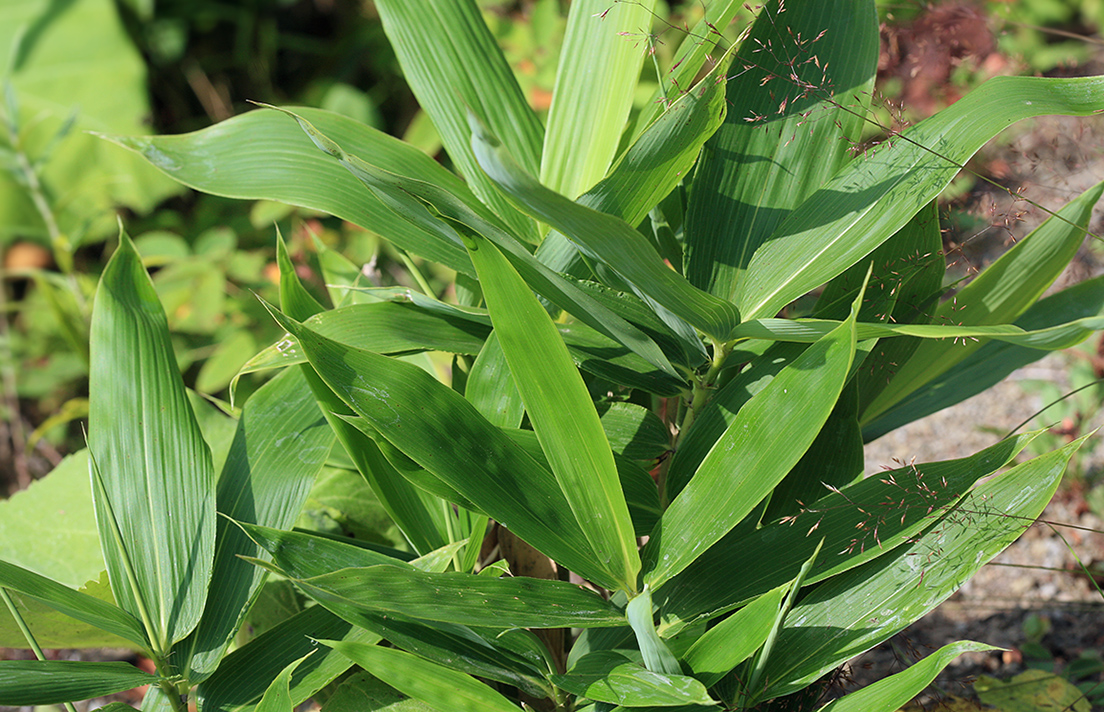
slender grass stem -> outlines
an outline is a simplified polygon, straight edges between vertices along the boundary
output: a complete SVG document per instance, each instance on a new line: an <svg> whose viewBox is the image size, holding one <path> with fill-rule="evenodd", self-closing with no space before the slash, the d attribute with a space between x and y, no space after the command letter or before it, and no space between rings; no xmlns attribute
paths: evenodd
<svg viewBox="0 0 1104 712"><path fill-rule="evenodd" d="M9 592L6 588L0 588L0 596L4 601L7 607L28 644L38 660L43 661L46 659L43 651L16 606ZM70 701L63 704L68 712L76 712L75 708Z"/></svg>
<svg viewBox="0 0 1104 712"><path fill-rule="evenodd" d="M400 257L407 269L417 283L424 294L431 297L436 296L434 291L417 266L405 251L399 250Z"/></svg>

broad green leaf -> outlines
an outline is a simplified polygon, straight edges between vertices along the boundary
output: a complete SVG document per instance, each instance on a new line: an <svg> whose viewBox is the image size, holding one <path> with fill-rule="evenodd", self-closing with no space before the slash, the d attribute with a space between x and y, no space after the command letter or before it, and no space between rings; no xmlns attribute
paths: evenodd
<svg viewBox="0 0 1104 712"><path fill-rule="evenodd" d="M232 652L224 659L214 674L199 684L196 690L200 708L205 712L252 712L267 688L285 666L313 652L295 670L291 679L290 695L294 704L300 704L352 666L348 659L327 649L319 649L312 637L352 640L373 644L381 640L378 636L353 626L321 606L315 606L305 610Z"/></svg>
<svg viewBox="0 0 1104 712"><path fill-rule="evenodd" d="M604 177L614 157L629 112L642 65L649 48L642 43L649 38L655 0L611 5L605 0L581 0L571 5L549 112L540 164L540 182L552 190L574 199Z"/></svg>
<svg viewBox="0 0 1104 712"><path fill-rule="evenodd" d="M603 180L578 198L580 205L620 218L630 225L638 225L684 178L692 169L704 142L713 134L725 116L725 71L729 64L727 56L693 89L685 93L643 132L617 161ZM553 230L541 244L536 253L537 258L555 271L579 275L589 271L582 263L579 247L561 233Z"/></svg>
<svg viewBox="0 0 1104 712"><path fill-rule="evenodd" d="M87 451L82 450L66 457L44 478L33 481L27 489L16 492L7 500L0 502L0 559L26 568L70 587L78 587L98 577L105 568L98 541L89 480Z"/></svg>
<svg viewBox="0 0 1104 712"><path fill-rule="evenodd" d="M596 559L553 476L514 445L460 396L417 367L379 355L338 344L274 312L274 317L299 340L301 347L326 383L387 439L408 456L530 544L581 575L611 588L620 584L595 563ZM440 433L450 433L444 440Z"/></svg>
<svg viewBox="0 0 1104 712"><path fill-rule="evenodd" d="M60 607L52 607L29 595L23 595L8 588L8 593L26 625L30 628L39 644L45 648L78 648L129 647L139 650L148 647L140 622L135 619L128 620L125 624L135 639L131 640L107 632L103 628L73 617L61 612ZM104 602L114 609L101 625L108 625L111 617L123 613L115 606L105 570L96 578L75 590ZM0 619L0 647L19 648L26 646L26 638L12 616L2 615Z"/></svg>
<svg viewBox="0 0 1104 712"><path fill-rule="evenodd" d="M0 561L0 586L14 592L30 596L53 609L78 620L125 639L147 650L150 644L142 625L136 617L104 600L73 589L30 571L4 561Z"/></svg>
<svg viewBox="0 0 1104 712"><path fill-rule="evenodd" d="M449 156L477 195L507 223L516 236L534 244L539 241L535 224L509 204L480 170L468 141L466 112L475 108L529 171L535 173L539 168L543 129L539 120L524 98L510 68L472 0L456 0L442 4L431 0L383 0L375 5L391 44L402 65L404 76L425 112L431 117Z"/></svg>
<svg viewBox="0 0 1104 712"><path fill-rule="evenodd" d="M319 642L334 649L404 694L427 703L440 712L518 712L519 708L488 686L471 677L400 650L343 641L320 640Z"/></svg>
<svg viewBox="0 0 1104 712"><path fill-rule="evenodd" d="M281 374L253 394L244 406L235 439L218 483L217 494L218 512L232 519L279 528L290 527L296 519L314 480L333 446L334 434L322 416L302 374L294 369ZM212 579L217 584L212 587L197 630L182 648L186 652L189 678L196 683L214 671L239 628L249 607L265 578L264 572L242 560L240 556L257 556L261 551L232 523L222 516L218 524Z"/></svg>
<svg viewBox="0 0 1104 712"><path fill-rule="evenodd" d="M596 407L610 445L615 453L634 460L656 460L669 448L671 437L669 431L660 418L651 411L641 406L626 402L598 402Z"/></svg>
<svg viewBox="0 0 1104 712"><path fill-rule="evenodd" d="M1020 465L972 490L917 538L885 555L822 583L798 603L787 618L773 656L768 661L764 679L769 681L766 697L777 697L804 688L826 671L895 634L945 600L977 570L1017 538L1049 502L1071 456L1084 444L1084 438Z"/></svg>
<svg viewBox="0 0 1104 712"><path fill-rule="evenodd" d="M764 594L711 628L691 646L683 658L695 677L707 687L711 687L743 661L747 659L763 645L772 629L772 624L778 613L788 586L783 585Z"/></svg>
<svg viewBox="0 0 1104 712"><path fill-rule="evenodd" d="M294 118L319 149L336 159L397 215L445 242L461 247L463 239L458 231L474 231L495 243L534 290L597 331L626 346L646 360L672 375L676 373L661 351L646 335L588 296L578 287L538 261L487 208L476 201L462 201L454 190L379 168L352 155L302 117L282 109L278 110Z"/></svg>
<svg viewBox="0 0 1104 712"><path fill-rule="evenodd" d="M354 414L309 365L303 365L302 370L323 414L353 464L371 487L379 502L418 552L424 553L438 548L449 541L446 523L441 515L443 503L411 486L384 458L371 434L360 431L345 419ZM321 306L309 297L297 276L281 239L278 243L281 269L281 305L300 320L312 316L320 318L335 314L337 310L318 313ZM355 333L373 333L378 330L361 324ZM290 345L282 342L278 345L290 350Z"/></svg>
<svg viewBox="0 0 1104 712"><path fill-rule="evenodd" d="M323 602L333 601L374 613L399 615L422 620L443 622L480 627L525 628L588 627L609 627L623 624L624 616L613 606L597 595L571 583L522 577L493 578L457 573L430 573L393 565L376 565L363 568L350 568L294 581L311 597Z"/></svg>
<svg viewBox="0 0 1104 712"><path fill-rule="evenodd" d="M294 709L295 703L292 698L289 690L292 674L301 663L313 652L288 664L272 682L266 690L260 702L256 708L256 712L287 712Z"/></svg>
<svg viewBox="0 0 1104 712"><path fill-rule="evenodd" d="M896 428L966 399L994 385L1016 370L1046 356L1047 351L992 340L958 364L899 401L881 416L863 427L864 440L869 442ZM1075 323L1080 319L1104 315L1104 277L1096 277L1036 302L1014 324L1028 332L1055 327L1065 323Z"/></svg>
<svg viewBox="0 0 1104 712"><path fill-rule="evenodd" d="M340 686L324 704L321 712L433 712L433 708L420 701L408 697L366 672L358 672L342 682Z"/></svg>
<svg viewBox="0 0 1104 712"><path fill-rule="evenodd" d="M245 199L268 199L322 211L377 232L403 249L462 272L472 271L462 245L444 242L396 215L330 158L319 153L294 125L272 111L252 111L196 132L175 136L137 137L110 137L116 142L143 155L152 164L184 185L212 194ZM442 186L469 201L479 203L465 184L422 152L394 138L341 115L305 107L296 110L357 155L371 156L376 165Z"/></svg>
<svg viewBox="0 0 1104 712"><path fill-rule="evenodd" d="M871 684L842 698L835 700L820 708L819 712L895 712L925 689L946 666L961 654L969 652L981 652L998 649L990 645L969 641L962 641L945 645L905 670Z"/></svg>
<svg viewBox="0 0 1104 712"><path fill-rule="evenodd" d="M471 143L481 166L496 184L529 214L559 231L572 240L584 254L606 265L643 297L653 300L679 318L715 338L724 339L741 318L733 305L694 288L681 276L666 266L653 246L631 226L618 218L586 207L544 187L516 162L502 142L472 117Z"/></svg>
<svg viewBox="0 0 1104 712"><path fill-rule="evenodd" d="M588 391L550 317L512 266L488 240L469 236L468 251L482 285L484 296L502 349L540 444L576 519L603 566L624 591L635 591L640 562L628 509L619 481L613 455Z"/></svg>
<svg viewBox="0 0 1104 712"><path fill-rule="evenodd" d="M644 582L656 589L716 543L755 507L800 459L816 437L839 396L849 372L855 352L855 306L851 318L805 350L753 398L742 407L731 424L702 461L696 473L665 511L645 548L645 560L650 566Z"/></svg>
<svg viewBox="0 0 1104 712"><path fill-rule="evenodd" d="M845 0L789 4L774 1L766 3L732 63L738 72L728 84L727 101L732 108L722 126L705 145L695 176L686 215L687 278L696 286L722 298L732 299L755 251L763 245L788 214L825 183L848 159L848 148L860 138L878 61L878 21L874 0ZM741 314L751 316L743 301Z"/></svg>
<svg viewBox="0 0 1104 712"><path fill-rule="evenodd" d="M637 118L634 138L649 127L672 103L686 95L692 88L693 81L707 61L711 64L715 61L711 55L718 45L726 43L723 32L732 22L741 6L739 0L722 0L704 5L704 15L684 36L673 58L671 66L665 75L659 77L659 84L651 100L642 107Z"/></svg>
<svg viewBox="0 0 1104 712"><path fill-rule="evenodd" d="M705 685L693 678L677 674L669 675L650 671L614 651L598 651L584 657L565 675L553 675L553 680L557 686L579 697L612 704L618 704L631 707L668 707L691 704L708 705L717 704L709 696Z"/></svg>
<svg viewBox="0 0 1104 712"><path fill-rule="evenodd" d="M134 707L121 702L112 702L105 706L96 709L92 712L136 712Z"/></svg>
<svg viewBox="0 0 1104 712"><path fill-rule="evenodd" d="M86 133L90 131L146 133L150 108L146 62L128 35L117 5L109 0L90 0L65 6L43 0L9 0L0 7L0 55L3 59L3 84L10 83L15 112L5 120L15 123L19 136L11 137L2 129L4 147L22 149L34 164L58 228L75 244L82 237L103 237L112 232L114 205L125 205L143 214L180 189L139 159ZM48 231L19 170L11 171L0 166L0 243L7 245L12 238L48 237Z"/></svg>
<svg viewBox="0 0 1104 712"><path fill-rule="evenodd" d="M629 510L636 536L645 536L651 531L662 512L655 482L649 472L638 464L615 452L615 461L620 482ZM535 460L543 465L547 466L547 461L535 433L531 430L505 429L502 431L515 443L519 445Z"/></svg>
<svg viewBox="0 0 1104 712"><path fill-rule="evenodd" d="M92 318L90 381L97 385L90 392L89 444L103 489L94 488L98 526L115 598L125 610L141 618L148 628L154 652L162 654L196 627L203 609L212 569L215 539L215 479L210 452L199 429L176 364L164 314L148 276L128 236L121 231L120 244L101 277ZM111 519L117 519L118 537Z"/></svg>
<svg viewBox="0 0 1104 712"><path fill-rule="evenodd" d="M663 635L670 635L700 616L712 617L790 581L823 537L824 546L808 579L813 584L883 555L910 540L950 507L978 480L994 473L1009 463L1036 435L1028 434L1004 440L965 459L909 465L862 480L818 499L797 516L772 522L752 531L734 530L662 589ZM744 572L735 586L728 582L732 571ZM761 552L774 552L769 561L764 561Z"/></svg>
<svg viewBox="0 0 1104 712"><path fill-rule="evenodd" d="M946 301L936 307L933 321L966 326L1004 323L1013 321L1035 302L1065 268L1081 245L1094 208L1104 191L1104 183L1099 183L1072 201L988 267L950 301ZM978 341L961 345L929 341L919 345L909 360L899 365L890 383L867 407L863 414L864 422L876 418L895 402L966 358L982 346Z"/></svg>
<svg viewBox="0 0 1104 712"><path fill-rule="evenodd" d="M464 396L490 422L499 427L520 428L524 414L525 407L510 369L496 333L492 333L486 340L473 363L464 388Z"/></svg>
<svg viewBox="0 0 1104 712"><path fill-rule="evenodd" d="M947 186L965 163L985 142L1012 123L1025 118L1049 114L1087 115L1104 108L1104 78L997 77L987 82L947 108L855 159L799 206L774 231L769 240L757 250L737 288L736 303L745 320L772 315L794 299L841 273L892 235Z"/></svg>
<svg viewBox="0 0 1104 712"><path fill-rule="evenodd" d="M14 706L48 704L82 700L106 695L157 682L157 678L127 663L119 662L49 661L23 661L5 660L0 662L0 704Z"/></svg>

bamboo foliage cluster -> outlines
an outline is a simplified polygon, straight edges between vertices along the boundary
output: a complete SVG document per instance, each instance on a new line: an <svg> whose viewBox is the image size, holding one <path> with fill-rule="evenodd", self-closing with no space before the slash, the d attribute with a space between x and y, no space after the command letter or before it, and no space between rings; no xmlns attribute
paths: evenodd
<svg viewBox="0 0 1104 712"><path fill-rule="evenodd" d="M358 665L322 708L477 710L768 709L897 710L961 652L989 649L970 641L945 646L905 671L818 708L822 682L833 669L923 617L1019 535L1042 510L1082 441L1016 464L1032 435L1014 435L964 460L909 465L864 479L863 442L978 392L1012 370L1104 327L1104 279L1040 298L1080 246L1104 183L1077 197L945 303L936 198L983 143L1014 121L1048 113L1084 115L1104 110L1104 79L999 78L877 147L854 151L869 110L879 47L874 0L766 3L744 39L709 68L719 35L739 4L715 1L683 41L654 101L628 122L645 52L623 36L652 24L654 2L573 1L553 101L545 124L530 109L473 1L375 0L410 85L437 128L457 175L410 146L335 113L267 107L183 136L113 137L180 182L207 193L304 205L365 226L409 253L456 270L456 298L361 284L357 266L319 244L319 258L333 306L321 305L301 283L280 241L280 305L265 305L288 335L252 359L243 372L280 370L243 404L226 461L217 467L175 365L165 318L138 254L125 232L98 288L93 327L89 453L97 520L113 602L0 561L0 586L13 609L30 600L126 640L155 661L154 676L121 664L0 662L0 704L66 703L150 683L143 710L180 710L193 692L201 712L289 710ZM410 545L407 552L291 528L316 478L337 456L362 476ZM233 651L231 645L273 573L314 603ZM450 384L404 357L425 350L454 354ZM817 289L812 310L795 319L786 306Z"/></svg>

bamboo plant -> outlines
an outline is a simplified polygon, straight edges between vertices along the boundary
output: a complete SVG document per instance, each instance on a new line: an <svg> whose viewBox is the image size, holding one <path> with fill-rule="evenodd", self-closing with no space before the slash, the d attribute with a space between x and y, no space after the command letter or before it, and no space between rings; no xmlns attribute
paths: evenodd
<svg viewBox="0 0 1104 712"><path fill-rule="evenodd" d="M718 44L739 3L716 0L684 38L652 101L636 116L630 110L646 53L630 35L652 25L654 2L573 1L551 108L543 122L528 105L473 1L375 0L411 88L439 131L455 174L411 146L341 116L314 109L266 107L182 137L114 137L184 185L219 195L281 201L324 211L374 231L408 254L456 270L451 295L362 285L358 264L318 246L331 304L322 304L300 283L282 241L280 305L265 305L288 334L245 367L280 373L246 401L219 477L174 364L165 321L138 255L125 234L99 285L93 328L89 451L97 520L114 603L99 600L11 564L0 563L0 587L129 640L156 663L154 676L123 664L0 662L0 704L37 704L77 700L149 683L143 710L181 710L192 693L201 712L286 710L326 688L324 712L346 710L897 710L962 652L990 649L980 641L948 644L902 672L822 705L834 669L924 616L1020 534L1042 511L1081 441L1017 463L1032 434L1013 435L963 460L912 464L864 478L863 442L981 391L1014 369L1104 328L1104 280L1098 278L1041 299L1082 242L1104 184L1077 197L946 301L936 198L983 143L1016 120L1046 114L1086 115L1104 110L1104 78L997 78L934 116L871 147L860 143L868 118L879 44L874 0L766 3L736 46ZM317 472L337 456L366 481L408 543L407 552L291 527ZM233 639L271 573L291 582L314 603L230 653ZM451 378L440 378L407 358L425 350L453 354Z"/></svg>

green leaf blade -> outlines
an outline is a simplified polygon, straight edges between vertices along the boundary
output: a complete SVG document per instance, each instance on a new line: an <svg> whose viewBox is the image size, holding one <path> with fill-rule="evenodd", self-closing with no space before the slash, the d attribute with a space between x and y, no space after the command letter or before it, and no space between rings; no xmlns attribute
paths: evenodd
<svg viewBox="0 0 1104 712"><path fill-rule="evenodd" d="M781 12L778 2L766 3L732 63L741 71L728 83L727 100L732 108L721 128L706 143L695 177L686 216L687 278L695 285L725 299L732 299L753 255L786 216L834 174L848 159L847 148L861 136L864 113L869 105L878 56L878 19L873 3L866 0L790 4Z"/></svg>
<svg viewBox="0 0 1104 712"><path fill-rule="evenodd" d="M943 646L906 670L878 681L840 699L835 700L820 708L819 712L895 712L925 689L947 665L963 653L988 651L998 649L991 645L970 641L961 641Z"/></svg>
<svg viewBox="0 0 1104 712"><path fill-rule="evenodd" d="M482 238L472 238L469 253L479 277L500 344L543 449L576 518L601 562L624 590L634 591L640 566L632 524L609 443L588 392L555 325L520 276L490 242Z"/></svg>
<svg viewBox="0 0 1104 712"><path fill-rule="evenodd" d="M647 585L657 588L686 567L726 534L762 500L800 458L827 419L845 383L855 352L855 310L849 319L806 350L740 410L735 419L699 465L696 473L663 514L645 550L645 561L652 566L644 578Z"/></svg>
<svg viewBox="0 0 1104 712"><path fill-rule="evenodd" d="M53 661L6 661L0 661L0 704L13 706L50 704L83 700L110 694L157 682L157 678L127 663L115 662Z"/></svg>
<svg viewBox="0 0 1104 712"><path fill-rule="evenodd" d="M123 232L120 245L103 274L93 313L91 345L92 349L89 446L94 456L93 477L99 477L104 485L96 500L97 520L113 591L123 608L146 622L154 651L162 654L194 629L202 613L212 569L215 534L215 480L211 454L203 438L176 365L164 312L134 246ZM116 517L122 541L115 537L112 519ZM133 590L128 569L133 569Z"/></svg>
<svg viewBox="0 0 1104 712"><path fill-rule="evenodd" d="M288 370L262 386L245 404L234 441L218 484L217 499L220 513L236 520L278 528L288 528L294 523L314 481L333 445L334 435L323 418L303 376L298 370ZM212 580L218 583L209 596L200 623L187 645L189 679L198 682L214 671L241 625L248 608L266 577L263 571L242 560L239 556L256 556L261 552L233 523L223 517L219 519Z"/></svg>
<svg viewBox="0 0 1104 712"><path fill-rule="evenodd" d="M488 686L471 677L400 650L343 641L319 641L345 656L394 688L439 710L454 710L458 712L518 712L519 708Z"/></svg>
<svg viewBox="0 0 1104 712"><path fill-rule="evenodd" d="M523 577L497 578L456 573L433 573L389 565L339 570L296 582L313 597L321 601L333 601L375 613L396 614L412 618L481 627L503 628L612 627L624 624L624 616L611 604L594 594L570 583Z"/></svg>
<svg viewBox="0 0 1104 712"><path fill-rule="evenodd" d="M468 141L465 113L476 109L530 172L536 172L540 164L543 127L524 97L511 70L473 0L458 0L442 3L431 0L383 0L376 5L385 30L402 65L404 75L420 104L433 121L449 155L477 195L501 217L518 237L533 244L539 242L536 225L504 199L480 170Z"/></svg>
<svg viewBox="0 0 1104 712"><path fill-rule="evenodd" d="M571 5L545 135L540 167L540 181L551 189L574 199L604 177L614 157L629 111L646 52L638 38L624 35L647 34L651 25L655 0L611 5L605 0L582 0Z"/></svg>
<svg viewBox="0 0 1104 712"><path fill-rule="evenodd" d="M1104 108L1104 78L996 77L952 105L849 164L793 211L754 255L734 299L745 319L770 316L794 299L844 271L901 228L918 211L947 186L963 165L986 141L1011 124L1022 119L1049 114L1086 116Z"/></svg>

